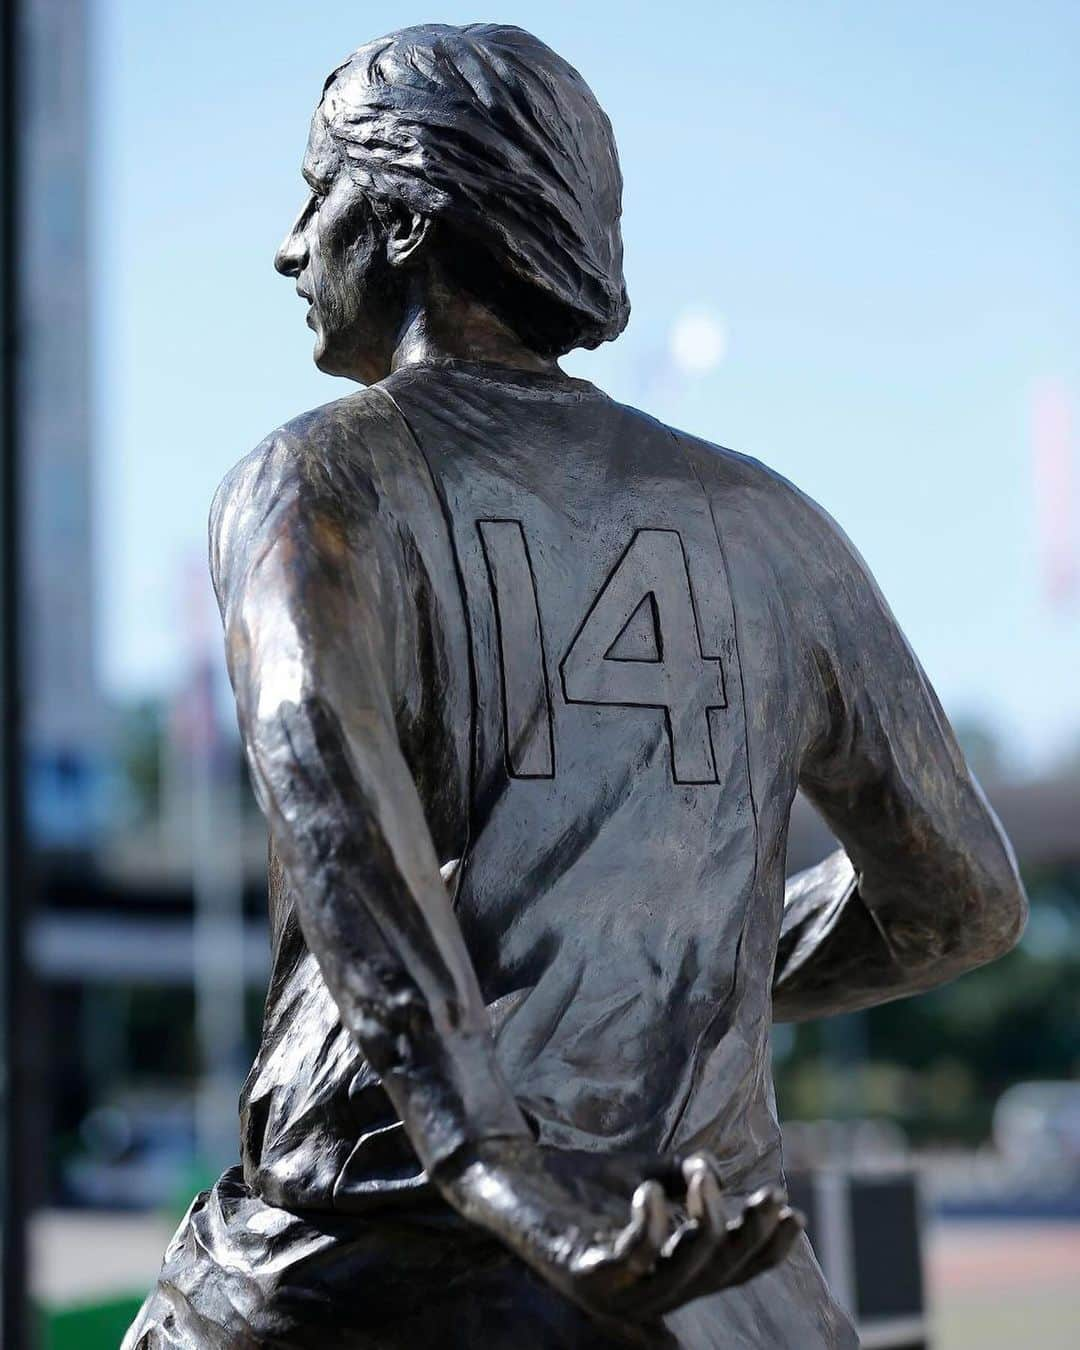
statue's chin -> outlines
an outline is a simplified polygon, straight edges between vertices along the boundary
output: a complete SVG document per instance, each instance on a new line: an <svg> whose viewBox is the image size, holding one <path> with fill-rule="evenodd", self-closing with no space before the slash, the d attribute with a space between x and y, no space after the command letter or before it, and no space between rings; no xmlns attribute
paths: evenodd
<svg viewBox="0 0 1080 1350"><path fill-rule="evenodd" d="M332 344L328 342L324 327L312 306L308 311L305 321L314 334L315 339L312 356L314 363L319 370L328 374L339 374L334 361Z"/></svg>
<svg viewBox="0 0 1080 1350"><path fill-rule="evenodd" d="M337 376L352 377L350 372L340 361L333 359L333 354L326 351L317 343L313 356L313 361L318 370L328 375Z"/></svg>
<svg viewBox="0 0 1080 1350"><path fill-rule="evenodd" d="M321 330L313 325L316 336L313 351L313 361L317 368L324 373L331 374L338 374L330 349Z"/></svg>
<svg viewBox="0 0 1080 1350"><path fill-rule="evenodd" d="M388 369L380 374L373 372L369 363L364 361L345 343L336 343L328 342L320 327L315 327L316 339L313 351L313 363L323 374L350 379L362 384L374 383L388 373Z"/></svg>

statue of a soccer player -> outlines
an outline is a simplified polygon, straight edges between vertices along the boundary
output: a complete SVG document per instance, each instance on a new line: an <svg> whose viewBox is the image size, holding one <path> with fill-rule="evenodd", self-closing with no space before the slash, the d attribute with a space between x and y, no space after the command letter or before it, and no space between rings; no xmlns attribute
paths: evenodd
<svg viewBox="0 0 1080 1350"><path fill-rule="evenodd" d="M559 370L561 355L617 337L628 319L619 223L621 178L610 124L578 73L542 43L512 26L409 28L361 48L327 80L302 164L309 195L276 260L307 303L318 367L368 386L279 429L228 475L212 507L212 562L244 744L273 840L269 890L274 960L260 1051L242 1095L242 1164L196 1201L167 1252L161 1278L125 1343L130 1348L330 1348L848 1347L857 1343L785 1201L768 1050L771 1023L840 1013L928 989L1012 946L1026 906L1007 843L966 768L935 697L860 558L828 515L764 465L666 427ZM844 850L784 885L789 808L800 786L829 821Z"/></svg>

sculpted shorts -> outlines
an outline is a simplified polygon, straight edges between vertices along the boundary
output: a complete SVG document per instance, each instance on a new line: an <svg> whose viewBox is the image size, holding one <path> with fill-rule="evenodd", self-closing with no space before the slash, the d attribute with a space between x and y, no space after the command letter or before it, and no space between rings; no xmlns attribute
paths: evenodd
<svg viewBox="0 0 1080 1350"><path fill-rule="evenodd" d="M606 1329L551 1289L505 1248L443 1207L365 1215L297 1214L264 1204L245 1186L240 1168L233 1168L194 1201L167 1249L159 1278L120 1350L447 1350L770 1350L798 1346L800 1350L849 1350L859 1344L848 1322L822 1300L823 1282L804 1238L781 1268L724 1294L697 1301L656 1324L631 1330Z"/></svg>
<svg viewBox="0 0 1080 1350"><path fill-rule="evenodd" d="M299 1215L263 1204L244 1184L240 1168L234 1168L195 1200L168 1247L157 1284L125 1338L122 1350L339 1350L423 1350L427 1347L480 1347L484 1350L614 1350L629 1345L665 1347L677 1345L662 1329L635 1341L607 1335L589 1318L551 1290L499 1244L447 1211L414 1211L373 1216Z"/></svg>

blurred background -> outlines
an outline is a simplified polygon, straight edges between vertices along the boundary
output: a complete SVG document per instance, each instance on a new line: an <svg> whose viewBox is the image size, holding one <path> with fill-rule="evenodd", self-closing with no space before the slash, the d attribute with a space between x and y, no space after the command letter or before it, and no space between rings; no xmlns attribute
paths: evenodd
<svg viewBox="0 0 1080 1350"><path fill-rule="evenodd" d="M262 0L9 0L5 12L4 265L4 684L22 669L22 726L5 716L4 1012L7 1031L3 1264L9 1345L18 1346L12 1291L28 1288L39 1346L115 1347L191 1194L236 1158L236 1098L255 1044L268 961L264 898L265 833L244 777L205 564L206 508L221 475L278 423L348 388L314 371L302 306L270 260L304 196L298 165L324 76L362 41L410 22L494 17L532 29L580 68L613 120L622 154L631 327L614 346L569 358L566 369L683 428L764 459L821 501L857 541L927 669L1015 846L1033 902L1029 931L1011 956L924 998L774 1034L775 1066L788 1152L830 1277L861 1318L866 1346L1073 1346L1080 1320L1080 896L1080 269L1078 265L1080 8L1071 0L1020 3L758 0L754 5L506 0L492 16L433 4ZM820 823L800 804L792 827L790 869L816 861L831 845ZM867 1252L887 1269L885 1306L869 1310ZM837 1227L836 1177L850 1200Z"/></svg>

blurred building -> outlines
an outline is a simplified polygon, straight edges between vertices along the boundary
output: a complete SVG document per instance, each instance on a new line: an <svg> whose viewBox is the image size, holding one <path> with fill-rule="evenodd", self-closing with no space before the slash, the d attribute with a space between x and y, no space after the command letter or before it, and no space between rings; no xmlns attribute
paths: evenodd
<svg viewBox="0 0 1080 1350"><path fill-rule="evenodd" d="M94 438L90 191L94 162L88 50L93 9L83 0L25 0L18 17L18 58L21 78L17 131L21 139L19 371L23 607L24 743L27 831L36 902L27 944L37 980L33 1062L39 1067L32 1108L49 1145L47 1192L108 1204L127 1194L134 1202L161 1199L161 1180L192 1148L191 1100L197 1082L216 1066L220 1078L241 1074L244 989L262 980L268 958L259 874L266 834L240 797L235 748L216 735L209 703L195 732L157 737L154 801L137 801L124 760L130 712L110 707L99 684L95 646ZM82 1194L72 1195L63 1160L94 1149L105 1162L82 1170ZM244 924L242 857L253 880ZM216 959L219 967L214 985L195 978ZM232 1006L231 1022L208 1014ZM159 730L176 717L159 708ZM191 690L182 685L176 703L191 702ZM235 1134L235 1097L228 1109Z"/></svg>
<svg viewBox="0 0 1080 1350"><path fill-rule="evenodd" d="M88 296L87 192L90 154L86 16L82 0L35 0L22 6L23 138L22 257L23 294L21 404L25 603L25 727L28 757L28 823L32 840L45 846L79 850L90 846L103 812L102 706L95 682L91 448L90 331Z"/></svg>

